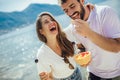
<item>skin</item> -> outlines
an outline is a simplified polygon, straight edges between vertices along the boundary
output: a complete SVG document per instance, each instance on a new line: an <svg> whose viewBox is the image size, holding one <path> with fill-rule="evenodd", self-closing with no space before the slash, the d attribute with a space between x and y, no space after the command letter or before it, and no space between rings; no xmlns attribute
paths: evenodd
<svg viewBox="0 0 120 80"><path fill-rule="evenodd" d="M47 73L49 72L41 72L39 75L41 80L53 80L52 70L53 72L53 70L51 65L50 64L51 72Z"/></svg>
<svg viewBox="0 0 120 80"><path fill-rule="evenodd" d="M42 17L42 25L43 27L41 31L40 29L40 33L44 35L47 39L47 43L46 44L54 51L59 55L61 55L61 51L59 45L58 47L58 43L56 37L58 33L57 27L57 23L51 19L48 15L46 15ZM54 26L55 28L56 26L56 30L52 31L49 30ZM53 44L53 42L54 42L54 43Z"/></svg>
<svg viewBox="0 0 120 80"><path fill-rule="evenodd" d="M72 22L75 26L76 24L75 28L76 32L81 35L90 39L93 43L97 45L101 48L105 50L110 51L116 53L120 51L120 38L113 38L115 39L111 38L108 38L101 35L91 30L89 26L88 22L85 21L87 20L89 16L91 11L94 7L92 4L84 5L84 0L80 0L80 4L77 0L67 0L67 2L63 4L61 4L62 9L63 9L66 14L74 20ZM81 16L83 15L77 14L79 13L73 14L77 11L81 12L80 13L84 12L82 10L82 6L84 8L85 12L82 20Z"/></svg>
<svg viewBox="0 0 120 80"><path fill-rule="evenodd" d="M50 47L53 51L59 55L61 55L61 50L59 46L58 45L56 37L58 33L57 23L54 21L52 21L54 20L49 17L51 16L45 15L43 16L42 17L42 21L41 19L42 23L42 27L43 26L41 30L40 29L40 33L44 35L47 39L47 41L46 45ZM41 72L39 75L41 80L53 80L52 72L53 71L52 66L50 66L51 70L51 72L47 73L48 72ZM56 30L52 31L49 30L53 27L56 27Z"/></svg>

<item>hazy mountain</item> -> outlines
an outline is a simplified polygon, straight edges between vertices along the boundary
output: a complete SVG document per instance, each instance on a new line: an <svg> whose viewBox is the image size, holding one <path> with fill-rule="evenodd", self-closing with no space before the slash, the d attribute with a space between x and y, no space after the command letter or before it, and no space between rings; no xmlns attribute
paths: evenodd
<svg viewBox="0 0 120 80"><path fill-rule="evenodd" d="M108 0L85 0L88 2L95 4L100 3Z"/></svg>
<svg viewBox="0 0 120 80"><path fill-rule="evenodd" d="M46 11L50 12L55 16L59 15L64 14L64 13L61 8L57 5L43 4L32 4L30 5L24 10L20 12L15 12L17 11L9 13L7 12L8 13L4 12L0 12L0 32L3 31L5 31L2 33L9 31L7 30L12 30L18 27L24 26L25 25L34 23L38 14L44 11Z"/></svg>

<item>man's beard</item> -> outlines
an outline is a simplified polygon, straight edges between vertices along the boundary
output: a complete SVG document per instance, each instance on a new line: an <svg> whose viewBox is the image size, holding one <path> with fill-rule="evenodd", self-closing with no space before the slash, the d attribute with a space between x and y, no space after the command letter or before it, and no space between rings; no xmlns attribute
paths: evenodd
<svg viewBox="0 0 120 80"><path fill-rule="evenodd" d="M81 5L80 4L81 11L75 11L70 17L73 19L78 19L71 16L75 16L73 15L78 14L80 15L80 19L82 19L83 21L85 14L85 10L83 6Z"/></svg>
<svg viewBox="0 0 120 80"><path fill-rule="evenodd" d="M81 18L83 21L85 14L85 10L83 6L81 4L81 12L79 12L80 16L80 20Z"/></svg>

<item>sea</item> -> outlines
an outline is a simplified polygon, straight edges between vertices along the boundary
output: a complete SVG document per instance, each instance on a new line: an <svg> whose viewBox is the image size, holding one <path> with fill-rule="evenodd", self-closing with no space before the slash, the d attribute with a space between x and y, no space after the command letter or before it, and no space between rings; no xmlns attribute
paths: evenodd
<svg viewBox="0 0 120 80"><path fill-rule="evenodd" d="M36 34L35 23L33 24L31 24L23 28L18 28L15 30L5 34L1 35L0 36L0 80L39 80L39 78L37 70L36 63L33 61L36 59L36 55L38 50L42 43L42 42L39 41ZM120 3L120 0L102 0L101 2L98 0L99 2L98 1L97 5L108 5L114 8L117 13L119 16L120 18L120 11L119 7ZM68 26L71 21L69 17L64 14L65 15L55 16L55 17L57 21L61 24L62 28L64 28Z"/></svg>

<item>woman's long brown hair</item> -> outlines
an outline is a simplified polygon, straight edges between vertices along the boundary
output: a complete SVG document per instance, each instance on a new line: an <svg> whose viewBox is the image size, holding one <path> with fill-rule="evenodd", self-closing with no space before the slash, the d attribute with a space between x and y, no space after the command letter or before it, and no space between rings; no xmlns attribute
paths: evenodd
<svg viewBox="0 0 120 80"><path fill-rule="evenodd" d="M42 24L41 20L42 16L47 15L51 17L57 24L58 28L58 32L57 39L59 45L62 51L62 55L61 56L65 58L64 60L66 60L66 58L67 58L74 55L74 50L72 42L70 42L67 38L65 34L61 29L60 25L59 24L50 13L46 12L42 13L41 13L38 18L36 24L36 29L39 40L40 40L45 43L47 43L47 40L45 36L40 33L40 29L42 29ZM68 62L69 62L69 61L68 60Z"/></svg>

